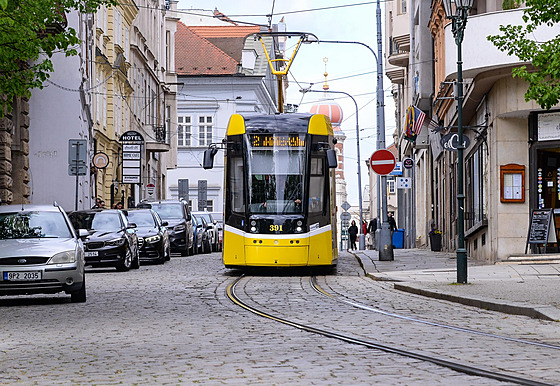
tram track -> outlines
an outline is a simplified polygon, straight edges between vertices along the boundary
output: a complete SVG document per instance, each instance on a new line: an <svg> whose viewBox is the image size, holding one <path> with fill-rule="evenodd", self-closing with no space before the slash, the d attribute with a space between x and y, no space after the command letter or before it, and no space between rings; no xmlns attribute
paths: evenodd
<svg viewBox="0 0 560 386"><path fill-rule="evenodd" d="M504 373L499 371L494 371L449 360L439 357L388 345L346 334L313 326L285 318L279 315L250 305L239 297L236 292L237 285L247 276L240 276L226 288L226 296L236 305L256 315L311 333L339 340L348 343L358 345L392 354L398 355L444 367L468 375L482 377L499 381L525 385L549 385L547 383ZM315 277L311 277L310 284L313 289L319 293L334 300L354 307L392 317L398 317L407 321L420 323L440 328L446 328L461 332L481 334L488 337L499 338L516 343L531 344L550 349L560 349L558 346L543 344L491 334L482 333L474 330L440 324L383 311L355 302L337 297L323 290L317 283Z"/></svg>
<svg viewBox="0 0 560 386"><path fill-rule="evenodd" d="M489 338L491 338L523 344L546 348L556 350L560 350L560 346L544 343L509 337L461 327L426 320L396 313L386 311L335 295L326 291L318 284L316 276L311 276L310 281L311 287L318 293L331 299L338 302L350 305L353 307L390 317L441 328L477 335Z"/></svg>

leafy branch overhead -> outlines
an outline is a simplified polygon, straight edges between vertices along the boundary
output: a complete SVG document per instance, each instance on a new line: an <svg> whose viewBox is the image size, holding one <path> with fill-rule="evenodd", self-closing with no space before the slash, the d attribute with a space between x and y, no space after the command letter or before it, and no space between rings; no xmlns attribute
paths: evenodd
<svg viewBox="0 0 560 386"><path fill-rule="evenodd" d="M16 97L30 97L32 88L43 88L43 83L54 69L51 59L55 52L64 52L66 56L72 56L77 54L76 46L81 42L74 29L66 26L66 15L72 11L77 11L83 13L94 13L103 5L117 5L117 0L0 0L0 116L11 110L12 102Z"/></svg>
<svg viewBox="0 0 560 386"><path fill-rule="evenodd" d="M529 62L532 66L524 65L512 71L514 77L518 77L527 81L529 86L525 96L526 101L535 100L543 109L548 110L559 103L560 99L560 34L548 41L540 42L534 39L533 32L540 26L551 27L560 22L560 3L556 0L527 0L523 16L525 26L500 26L501 35L488 36L488 40L492 42L497 48L511 56L516 56L522 61Z"/></svg>

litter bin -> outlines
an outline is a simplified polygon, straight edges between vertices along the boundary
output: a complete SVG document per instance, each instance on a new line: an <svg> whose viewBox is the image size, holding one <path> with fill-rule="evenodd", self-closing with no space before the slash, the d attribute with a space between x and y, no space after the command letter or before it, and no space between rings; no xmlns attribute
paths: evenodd
<svg viewBox="0 0 560 386"><path fill-rule="evenodd" d="M393 247L395 248L402 249L404 246L404 229L396 229L393 233L392 239Z"/></svg>

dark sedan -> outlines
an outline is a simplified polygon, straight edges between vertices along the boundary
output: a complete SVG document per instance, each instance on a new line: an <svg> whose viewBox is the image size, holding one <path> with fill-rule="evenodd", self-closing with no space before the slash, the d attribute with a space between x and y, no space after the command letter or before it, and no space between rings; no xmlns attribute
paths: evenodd
<svg viewBox="0 0 560 386"><path fill-rule="evenodd" d="M166 221L162 221L158 214L154 211L150 209L132 209L127 212L128 218L131 222L137 225L136 231L138 238L139 251L140 259L157 263L162 264L166 261L170 260L170 244L168 232L166 228L168 224Z"/></svg>
<svg viewBox="0 0 560 386"><path fill-rule="evenodd" d="M84 239L86 264L95 267L113 266L119 271L127 271L132 268L138 268L139 264L137 236L134 229L136 225L130 222L121 210L112 210L93 209L87 210L77 211L70 213L69 217L75 229L88 229L89 235Z"/></svg>

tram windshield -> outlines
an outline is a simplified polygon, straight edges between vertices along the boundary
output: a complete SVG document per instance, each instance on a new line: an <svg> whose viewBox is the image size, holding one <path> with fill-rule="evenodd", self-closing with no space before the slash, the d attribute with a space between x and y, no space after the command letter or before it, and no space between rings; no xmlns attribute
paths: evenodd
<svg viewBox="0 0 560 386"><path fill-rule="evenodd" d="M304 190L304 181L303 176L305 168L306 153L304 143L304 135L301 140L297 140L295 145L287 145L280 141L272 141L269 146L252 146L256 140L249 140L248 164L248 177L249 209L249 213L292 214L301 213Z"/></svg>

